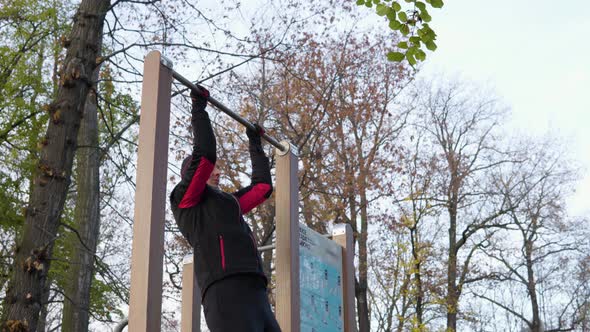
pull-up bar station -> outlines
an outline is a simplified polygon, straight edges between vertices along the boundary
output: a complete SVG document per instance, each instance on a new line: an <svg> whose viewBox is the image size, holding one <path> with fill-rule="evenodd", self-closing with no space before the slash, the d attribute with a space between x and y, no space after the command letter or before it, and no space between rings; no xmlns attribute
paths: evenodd
<svg viewBox="0 0 590 332"><path fill-rule="evenodd" d="M160 52L152 51L145 58L142 91L133 234L131 269L131 290L129 307L128 328L130 332L160 332L161 326L162 287L163 271L164 229L168 156L171 88L173 78L191 90L199 91L199 87L173 70L171 61L161 56ZM310 300L302 297L300 271L305 271L306 265L300 265L300 253L307 252L324 240L315 240L306 232L313 232L298 223L298 185L297 174L298 160L296 147L285 141L280 142L265 133L262 137L276 148L275 212L276 228L276 244L258 249L275 250L276 292L276 316L283 332L299 332L306 323L302 317L301 302ZM329 241L338 244L337 254L338 266L341 270L337 283L340 307L329 312L340 317L342 331L355 332L354 297L354 277L352 233L349 225L337 225ZM192 259L187 259L184 263L181 332L200 331L200 296L194 271L199 266L193 266ZM254 129L254 125L210 96L209 103L248 128ZM304 264L308 259L317 260L315 256L301 256ZM325 306L327 318L330 305L326 299ZM319 302L310 292L311 301ZM328 279L328 267L325 268L326 283Z"/></svg>

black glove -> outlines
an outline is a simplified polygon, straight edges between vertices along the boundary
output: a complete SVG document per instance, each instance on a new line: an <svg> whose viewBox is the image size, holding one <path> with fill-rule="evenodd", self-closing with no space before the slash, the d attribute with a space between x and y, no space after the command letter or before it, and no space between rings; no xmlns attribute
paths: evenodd
<svg viewBox="0 0 590 332"><path fill-rule="evenodd" d="M265 132L264 128L259 125L256 123L254 123L255 130L253 130L248 127L247 128L246 133L249 139L251 144L257 145L261 145L261 137Z"/></svg>
<svg viewBox="0 0 590 332"><path fill-rule="evenodd" d="M210 95L208 90L203 87L199 85L196 86L201 89L198 91L192 90L190 95L192 100L192 103L193 111L201 111L205 109Z"/></svg>

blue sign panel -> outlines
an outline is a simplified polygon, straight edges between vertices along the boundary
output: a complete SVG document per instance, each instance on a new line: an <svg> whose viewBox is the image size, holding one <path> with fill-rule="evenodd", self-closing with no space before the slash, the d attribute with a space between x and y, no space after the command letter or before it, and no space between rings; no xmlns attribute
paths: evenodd
<svg viewBox="0 0 590 332"><path fill-rule="evenodd" d="M301 332L343 332L343 296L342 273L342 247L304 225L300 224L300 271L301 309Z"/></svg>

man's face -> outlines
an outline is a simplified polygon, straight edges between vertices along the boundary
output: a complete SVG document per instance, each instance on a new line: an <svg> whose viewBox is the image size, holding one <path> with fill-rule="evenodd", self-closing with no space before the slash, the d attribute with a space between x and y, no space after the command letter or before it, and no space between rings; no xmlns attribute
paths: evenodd
<svg viewBox="0 0 590 332"><path fill-rule="evenodd" d="M216 164L207 182L207 184L213 187L219 187L220 171Z"/></svg>

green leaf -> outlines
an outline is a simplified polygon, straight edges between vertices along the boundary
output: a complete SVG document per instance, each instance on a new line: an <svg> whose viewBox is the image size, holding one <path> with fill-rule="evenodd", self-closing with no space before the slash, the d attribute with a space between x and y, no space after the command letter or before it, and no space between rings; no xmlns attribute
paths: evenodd
<svg viewBox="0 0 590 332"><path fill-rule="evenodd" d="M421 41L420 37L414 36L413 36L409 38L409 41L413 44L419 47Z"/></svg>
<svg viewBox="0 0 590 332"><path fill-rule="evenodd" d="M390 21L389 26L392 30L398 30L402 28L403 26L400 22L394 19Z"/></svg>
<svg viewBox="0 0 590 332"><path fill-rule="evenodd" d="M427 36L429 42L430 41L435 41L436 39L436 33L435 35L434 31L430 31L432 32L429 32Z"/></svg>
<svg viewBox="0 0 590 332"><path fill-rule="evenodd" d="M410 65L414 66L417 62L415 58L414 59L414 55L410 54L407 54L406 57L408 61L410 64Z"/></svg>
<svg viewBox="0 0 590 332"><path fill-rule="evenodd" d="M431 51L435 51L437 48L437 46L434 41L428 41L430 42L425 42L426 48Z"/></svg>
<svg viewBox="0 0 590 332"><path fill-rule="evenodd" d="M424 3L420 1L416 1L415 6L420 9L421 12L426 11L426 7L425 3Z"/></svg>
<svg viewBox="0 0 590 332"><path fill-rule="evenodd" d="M377 4L376 9L376 11L379 16L383 16L387 15L390 9L391 8L386 5L380 4Z"/></svg>
<svg viewBox="0 0 590 332"><path fill-rule="evenodd" d="M402 61L405 57L406 56L402 53L398 52L388 52L387 56L388 60L394 62L398 62Z"/></svg>
<svg viewBox="0 0 590 332"><path fill-rule="evenodd" d="M400 27L400 31L401 31L403 35L408 35L410 31L409 26L406 24L405 24Z"/></svg>
<svg viewBox="0 0 590 332"><path fill-rule="evenodd" d="M421 17L422 21L426 22L430 22L432 19L432 18L426 11L422 11L420 14L420 19Z"/></svg>
<svg viewBox="0 0 590 332"><path fill-rule="evenodd" d="M398 2L394 2L392 5L392 8L397 12L399 12L401 10L401 6Z"/></svg>
<svg viewBox="0 0 590 332"><path fill-rule="evenodd" d="M360 6L360 5L364 5L365 1L366 0L357 0L356 3L356 4Z"/></svg>
<svg viewBox="0 0 590 332"><path fill-rule="evenodd" d="M404 41L400 42L397 45L397 47L404 49L408 49L408 43Z"/></svg>
<svg viewBox="0 0 590 332"><path fill-rule="evenodd" d="M419 49L416 53L416 59L421 60L419 61L424 61L426 58L426 53L424 51L420 50Z"/></svg>
<svg viewBox="0 0 590 332"><path fill-rule="evenodd" d="M405 12L401 11L398 13L399 19L400 21L405 23L406 21L407 23L407 14Z"/></svg>
<svg viewBox="0 0 590 332"><path fill-rule="evenodd" d="M373 5L372 1L367 1L364 3L366 7L371 8Z"/></svg>
<svg viewBox="0 0 590 332"><path fill-rule="evenodd" d="M432 7L437 8L442 8L444 4L442 0L431 0L431 2L430 2L432 6Z"/></svg>
<svg viewBox="0 0 590 332"><path fill-rule="evenodd" d="M430 30L428 35L430 36L433 41L436 40L436 35L437 37L436 33L432 30Z"/></svg>
<svg viewBox="0 0 590 332"><path fill-rule="evenodd" d="M418 29L417 31L417 35L421 38L423 38L424 35L425 37L425 33L426 33L424 29Z"/></svg>
<svg viewBox="0 0 590 332"><path fill-rule="evenodd" d="M436 35L433 30L426 26L421 29L418 30L418 35L422 40L424 42L433 41L436 39Z"/></svg>

